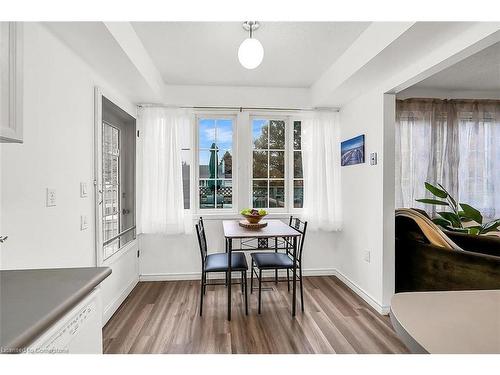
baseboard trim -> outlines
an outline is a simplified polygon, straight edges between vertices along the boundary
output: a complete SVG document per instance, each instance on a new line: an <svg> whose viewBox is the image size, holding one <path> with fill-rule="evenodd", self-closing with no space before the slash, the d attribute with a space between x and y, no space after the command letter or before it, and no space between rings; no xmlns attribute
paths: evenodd
<svg viewBox="0 0 500 375"><path fill-rule="evenodd" d="M366 302L380 314L383 315L388 315L390 311L390 306L381 305L367 292L346 276L341 272L336 269L336 275L341 281Z"/></svg>
<svg viewBox="0 0 500 375"><path fill-rule="evenodd" d="M189 273L167 273L145 274L141 274L138 281L168 281L191 280L200 280L201 276L201 272L193 272ZM317 269L304 269L303 273L305 277L306 276L327 276L336 275L336 270L332 268L319 268ZM215 273L208 276L210 278L222 278L221 274ZM286 275L284 270L282 275Z"/></svg>
<svg viewBox="0 0 500 375"><path fill-rule="evenodd" d="M139 281L168 281L191 280L200 280L201 273L197 272L190 273L163 273L141 274L139 277Z"/></svg>
<svg viewBox="0 0 500 375"><path fill-rule="evenodd" d="M127 285L113 300L108 306L106 306L103 312L103 327L109 320L120 306L133 289L137 284L139 282L139 278L135 278L132 282Z"/></svg>

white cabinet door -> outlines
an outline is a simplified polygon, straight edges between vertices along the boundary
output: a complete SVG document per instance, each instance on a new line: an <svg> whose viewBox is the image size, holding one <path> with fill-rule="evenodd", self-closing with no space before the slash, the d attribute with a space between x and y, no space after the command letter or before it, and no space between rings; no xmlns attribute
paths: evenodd
<svg viewBox="0 0 500 375"><path fill-rule="evenodd" d="M22 23L10 22L0 22L0 142L13 142L22 143L23 139L22 118Z"/></svg>

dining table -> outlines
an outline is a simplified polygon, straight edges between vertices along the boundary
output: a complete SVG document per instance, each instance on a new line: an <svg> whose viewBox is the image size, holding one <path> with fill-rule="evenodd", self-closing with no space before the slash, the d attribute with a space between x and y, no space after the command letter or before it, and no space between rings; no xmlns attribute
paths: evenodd
<svg viewBox="0 0 500 375"><path fill-rule="evenodd" d="M260 228L249 228L245 226L241 226L239 220L223 220L223 226L225 241L225 249L228 256L227 288L228 308L227 315L229 320L231 320L231 275L232 251L263 250L278 249L278 239L282 239L287 249L290 245L293 256L293 266L292 273L293 277L292 284L292 316L296 315L296 276L297 264L296 260L297 252L297 240L301 233L289 225L277 219L272 219L264 221L268 224ZM233 247L233 240L240 240L240 245L245 241L252 240L255 239L257 243L256 247L241 246L238 248ZM270 239L274 239L275 246L272 249L268 244Z"/></svg>

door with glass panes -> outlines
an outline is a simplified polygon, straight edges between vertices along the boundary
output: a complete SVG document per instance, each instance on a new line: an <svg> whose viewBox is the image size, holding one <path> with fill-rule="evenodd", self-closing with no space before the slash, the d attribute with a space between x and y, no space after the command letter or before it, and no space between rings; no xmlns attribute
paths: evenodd
<svg viewBox="0 0 500 375"><path fill-rule="evenodd" d="M96 233L99 263L102 263L117 253L136 238L135 155L136 123L134 118L103 96L101 96L101 115L96 127L96 146L97 151L96 166L97 206L97 220Z"/></svg>

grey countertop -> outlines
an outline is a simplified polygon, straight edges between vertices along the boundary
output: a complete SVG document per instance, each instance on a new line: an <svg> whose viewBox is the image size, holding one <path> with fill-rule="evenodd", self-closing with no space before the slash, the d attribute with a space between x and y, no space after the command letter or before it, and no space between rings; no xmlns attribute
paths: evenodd
<svg viewBox="0 0 500 375"><path fill-rule="evenodd" d="M26 347L88 294L101 282L112 273L109 267L93 267L88 268L31 269L27 270L10 270L0 271L0 349L6 350Z"/></svg>

